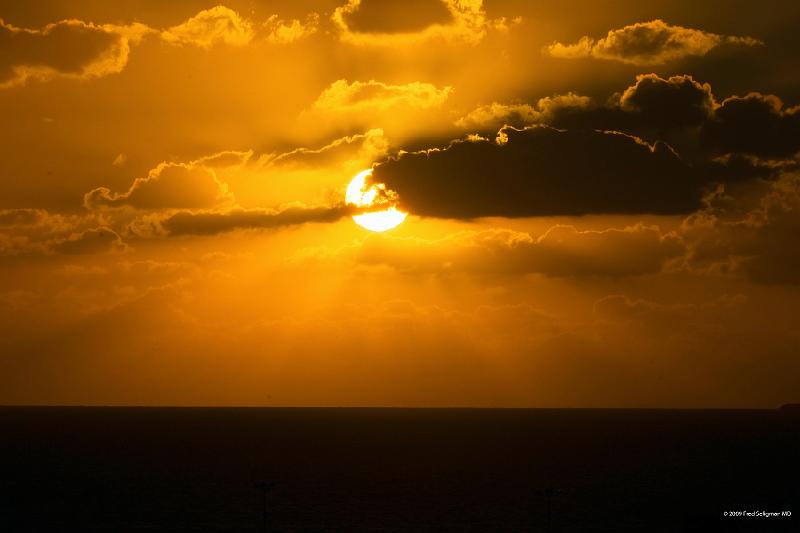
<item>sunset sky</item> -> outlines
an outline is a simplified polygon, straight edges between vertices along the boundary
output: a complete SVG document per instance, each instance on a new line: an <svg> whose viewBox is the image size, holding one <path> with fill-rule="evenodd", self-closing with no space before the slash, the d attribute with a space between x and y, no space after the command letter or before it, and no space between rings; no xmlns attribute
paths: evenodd
<svg viewBox="0 0 800 533"><path fill-rule="evenodd" d="M800 301L800 2L690 1L364 0L89 1L0 1L0 404L251 405L290 406L767 407L800 400ZM385 224L394 228L371 232L364 220ZM357 174L356 199L345 192Z"/></svg>

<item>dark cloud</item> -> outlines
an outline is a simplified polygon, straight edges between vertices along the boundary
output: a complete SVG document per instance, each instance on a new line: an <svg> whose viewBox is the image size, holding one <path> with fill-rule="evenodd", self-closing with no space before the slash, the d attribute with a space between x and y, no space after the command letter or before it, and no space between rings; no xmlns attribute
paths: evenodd
<svg viewBox="0 0 800 533"><path fill-rule="evenodd" d="M729 188L738 184L753 182L757 185L759 182L775 180L785 173L797 170L800 165L800 161L796 159L767 159L747 154L728 153L722 156L715 157L704 167L704 171L711 181L722 184Z"/></svg>
<svg viewBox="0 0 800 533"><path fill-rule="evenodd" d="M504 124L519 127L535 124L544 124L563 129L580 129L620 131L648 139L682 143L692 142L697 143L696 139L682 139L680 130L695 128L703 124L713 116L715 104L710 85L697 82L690 76L684 75L662 78L655 74L643 74L636 77L636 82L620 93L612 95L605 104L599 104L586 97L571 93L542 98L534 106L526 104L494 104L479 107L457 120L455 125L470 132L477 132L486 136Z"/></svg>
<svg viewBox="0 0 800 533"><path fill-rule="evenodd" d="M800 107L785 108L778 96L753 93L740 97L734 96L717 103L710 84L699 82L686 74L663 78L655 74L638 75L635 83L618 95L612 96L607 103L599 105L573 95L566 95L540 100L536 107L524 104L507 105L495 104L478 108L456 121L456 125L487 136L490 127L500 122L545 124L558 128L574 130L610 130L624 132L653 142L660 139L676 149L683 159L698 167L709 166L709 161L731 153L770 158L789 157L800 151ZM553 102L546 109L541 107L543 102Z"/></svg>
<svg viewBox="0 0 800 533"><path fill-rule="evenodd" d="M751 93L743 97L732 97L724 100L716 110L712 119L704 126L703 139L711 150L722 153L735 152L746 153L770 157L784 157L793 155L800 150L800 105L785 110L781 101L777 96Z"/></svg>
<svg viewBox="0 0 800 533"><path fill-rule="evenodd" d="M781 173L777 180L767 184L766 188L753 188L746 190L737 198L724 193L711 199L707 208L694 214L686 219L680 232L688 247L687 264L693 271L705 274L744 276L759 283L776 284L800 284L800 253L794 243L800 232L800 177L795 170ZM751 205L749 210L731 209L731 203L735 209L738 204Z"/></svg>
<svg viewBox="0 0 800 533"><path fill-rule="evenodd" d="M432 40L442 43L453 42L476 44L484 38L489 30L505 31L519 20L507 20L503 18L493 20L488 18L484 9L482 0L416 0L394 3L375 0L349 0L334 10L331 19L338 31L340 39L351 44L373 46L387 46L417 44Z"/></svg>
<svg viewBox="0 0 800 533"><path fill-rule="evenodd" d="M648 139L666 141L681 148L681 156L685 151L694 152L698 150L695 130L705 124L714 117L716 103L709 84L699 82L687 75L674 76L663 78L655 74L642 74L636 77L636 82L618 95L613 95L605 105L568 105L569 101L552 110L545 123L558 128L579 129L597 129L622 131Z"/></svg>
<svg viewBox="0 0 800 533"><path fill-rule="evenodd" d="M280 210L250 210L238 209L227 212L179 212L171 215L159 223L169 235L211 235L241 229L265 229L282 227L314 222L334 222L346 216L353 214L353 209L344 205L329 207L308 207L298 206L290 207Z"/></svg>
<svg viewBox="0 0 800 533"><path fill-rule="evenodd" d="M742 258L741 267L751 280L763 283L777 283L800 284L800 249L795 244L800 231L800 175L795 172L786 174L773 183L769 192L761 199L759 207L736 224L727 224L724 229L731 241L731 254Z"/></svg>
<svg viewBox="0 0 800 533"><path fill-rule="evenodd" d="M613 95L605 104L600 105L583 102L579 105L568 99L561 99L561 105L554 107L542 122L558 128L573 129L595 129L621 131L652 141L661 140L676 148L683 158L703 158L707 155L699 145L699 129L714 117L716 105L710 84L698 82L688 75L681 75L663 78L655 74L643 74L636 77L636 82L621 93Z"/></svg>
<svg viewBox="0 0 800 533"><path fill-rule="evenodd" d="M446 5L442 0L407 0L401 3L385 2L378 0L362 0L355 9L343 17L351 31L362 33L387 33L416 32L434 24L447 24L452 22L453 18Z"/></svg>
<svg viewBox="0 0 800 533"><path fill-rule="evenodd" d="M639 115L640 120L654 128L663 129L698 126L708 120L714 113L714 100L709 83L701 84L693 80L691 76L673 76L665 80L654 74L638 75L634 85L625 90L618 103L623 110Z"/></svg>
<svg viewBox="0 0 800 533"><path fill-rule="evenodd" d="M651 145L631 136L613 132L589 131L564 131L541 126L519 130L507 127L501 130L498 140L457 141L445 148L412 153L402 153L375 166L372 181L383 183L399 194L401 206L417 215L465 219L490 216L518 217L615 213L626 214L654 213L659 214L689 213L699 207L704 184L670 147L662 143Z"/></svg>
<svg viewBox="0 0 800 533"><path fill-rule="evenodd" d="M0 89L24 84L29 79L47 80L58 77L94 78L120 72L127 64L131 41L136 41L150 30L145 26L138 24L124 27L108 25L101 26L77 20L66 20L47 25L40 29L17 28L0 19Z"/></svg>

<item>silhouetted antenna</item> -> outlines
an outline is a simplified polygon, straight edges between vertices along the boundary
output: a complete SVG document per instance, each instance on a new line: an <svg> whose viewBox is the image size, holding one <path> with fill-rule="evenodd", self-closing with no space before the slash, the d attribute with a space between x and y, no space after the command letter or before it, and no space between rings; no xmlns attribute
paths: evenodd
<svg viewBox="0 0 800 533"><path fill-rule="evenodd" d="M273 481L269 482L262 480L254 483L254 488L255 488L263 493L263 500L262 523L262 532L267 533L268 529L268 523L267 519L268 515L268 507L267 503L268 493L273 490L277 483Z"/></svg>

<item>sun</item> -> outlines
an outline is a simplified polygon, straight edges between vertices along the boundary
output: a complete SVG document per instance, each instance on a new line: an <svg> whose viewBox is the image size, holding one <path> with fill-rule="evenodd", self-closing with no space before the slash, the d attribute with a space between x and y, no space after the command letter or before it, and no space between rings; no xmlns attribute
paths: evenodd
<svg viewBox="0 0 800 533"><path fill-rule="evenodd" d="M375 232L381 232L389 230L401 224L406 218L408 214L397 209L394 204L397 200L397 195L393 191L387 190L384 184L373 184L367 185L366 180L372 173L372 169L367 169L357 174L349 184L346 191L345 200L347 204L359 207L379 207L386 204L386 209L370 211L352 217L357 224L366 229Z"/></svg>

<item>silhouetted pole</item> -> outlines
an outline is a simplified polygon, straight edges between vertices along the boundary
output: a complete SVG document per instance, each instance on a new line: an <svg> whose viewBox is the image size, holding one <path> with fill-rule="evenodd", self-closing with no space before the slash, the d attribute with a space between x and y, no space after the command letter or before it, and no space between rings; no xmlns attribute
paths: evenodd
<svg viewBox="0 0 800 533"><path fill-rule="evenodd" d="M552 514L553 498L558 492L553 486L552 484L548 484L546 488L541 491L543 495L545 500L545 533L551 533L552 518Z"/></svg>
<svg viewBox="0 0 800 533"><path fill-rule="evenodd" d="M255 488L263 493L263 501L262 524L262 529L263 533L267 533L268 529L268 523L267 519L268 507L267 503L268 493L275 487L276 483L274 482L259 481L254 484Z"/></svg>
<svg viewBox="0 0 800 533"><path fill-rule="evenodd" d="M551 532L551 512L553 491L552 484L545 489L546 509L546 532L549 533Z"/></svg>

